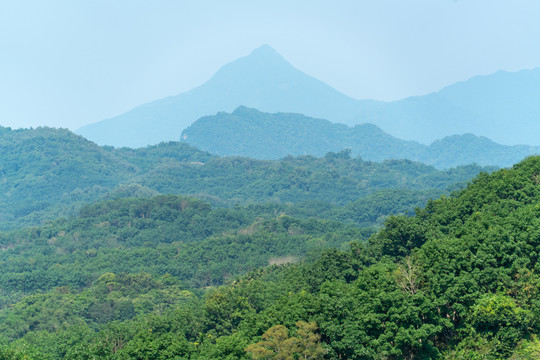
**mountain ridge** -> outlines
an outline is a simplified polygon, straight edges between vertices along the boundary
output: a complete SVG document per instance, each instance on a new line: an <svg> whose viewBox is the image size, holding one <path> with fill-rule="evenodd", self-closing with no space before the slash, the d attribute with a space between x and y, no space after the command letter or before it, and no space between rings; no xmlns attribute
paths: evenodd
<svg viewBox="0 0 540 360"><path fill-rule="evenodd" d="M101 147L65 129L42 128L13 130L0 127L0 204L0 231L31 225L39 225L58 217L74 215L83 205L99 200L135 196L146 197L161 194L183 194L206 200L214 205L227 207L240 203L250 204L263 203L296 203L316 200L339 204L355 201L375 191L388 188L437 191L441 193L471 178L481 171L490 171L494 169L476 165L460 167L446 171L437 171L434 167L407 160L397 160L378 163L351 158L347 151L332 152L318 158L311 156L289 157L278 160L258 160L241 157L219 157L180 142L170 142L138 149Z"/></svg>
<svg viewBox="0 0 540 360"><path fill-rule="evenodd" d="M437 140L427 146L414 141L407 141L394 137L375 125L367 123L353 126L332 123L327 120L308 117L301 114L287 113L267 113L241 106L230 113L220 112L213 116L202 117L182 132L182 141L199 148L221 156L245 156L258 159L278 159L288 155L307 155L322 156L328 152L349 148L354 156L361 156L364 160L377 161L402 158L425 163L441 169L474 163L504 167L510 166L527 156L540 153L540 147L535 147L522 145L508 146L499 144L485 137L481 137L470 134L452 135Z"/></svg>
<svg viewBox="0 0 540 360"><path fill-rule="evenodd" d="M360 118L378 125L386 131L394 135L397 130L393 123L397 121L403 124L400 129L401 138L412 139L428 144L437 139L459 133L472 133L478 136L485 136L499 143L507 145L540 145L536 135L540 130L538 123L540 116L540 67L511 72L501 70L492 74L475 76L467 80L451 84L436 92L421 96L414 96L384 104L376 103L370 108L363 109Z"/></svg>
<svg viewBox="0 0 540 360"><path fill-rule="evenodd" d="M303 113L315 112L320 113L318 117L335 118L343 121L353 117L350 113L358 101L339 92L328 85L296 69L267 44L254 50L249 56L242 57L223 66L205 83L186 92L141 105L121 115L82 127L75 132L101 145L140 147L165 141L178 140L182 130L200 117L214 114L220 111L232 111L239 106L255 107L263 111L281 111L285 110ZM325 102L313 102L314 98L323 98L334 105L330 109L326 109Z"/></svg>
<svg viewBox="0 0 540 360"><path fill-rule="evenodd" d="M178 139L182 131L199 118L223 111L230 112L239 106L253 107L266 112L292 112L353 126L362 123L373 123L392 136L427 144L441 138L455 134L471 133L478 136L485 136L499 143L508 145L519 144L540 145L536 135L540 130L540 68L515 72L499 71L493 74L473 77L468 80L449 85L434 93L388 102L372 100L357 100L342 93L319 80L298 70L267 44L248 54L223 66L205 83L186 92L144 104L118 116L82 127L75 132L101 145L139 147Z"/></svg>

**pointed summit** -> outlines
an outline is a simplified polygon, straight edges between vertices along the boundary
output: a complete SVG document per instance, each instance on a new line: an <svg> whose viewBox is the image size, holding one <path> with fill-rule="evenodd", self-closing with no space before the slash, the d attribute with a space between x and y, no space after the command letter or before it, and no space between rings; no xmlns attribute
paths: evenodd
<svg viewBox="0 0 540 360"><path fill-rule="evenodd" d="M300 72L284 59L278 52L268 45L264 45L254 50L248 55L233 61L225 65L211 78L209 82L203 85L214 82L233 82L228 85L233 85L245 78L256 78L269 77L269 73L274 77L290 76L294 72Z"/></svg>
<svg viewBox="0 0 540 360"><path fill-rule="evenodd" d="M252 61L278 62L288 63L278 52L269 45L265 44L253 50L246 58Z"/></svg>
<svg viewBox="0 0 540 360"><path fill-rule="evenodd" d="M78 133L101 145L139 147L155 144L164 141L179 140L182 131L202 116L215 114L222 111L231 112L241 105L267 112L294 112L341 122L349 119L357 106L357 101L342 94L320 81L296 69L269 45L263 45L246 56L233 61L222 67L212 78L202 85L182 94L145 104L117 117L86 126L78 130Z"/></svg>
<svg viewBox="0 0 540 360"><path fill-rule="evenodd" d="M145 104L117 117L86 126L78 130L79 134L101 145L140 147L161 142L180 139L182 131L202 116L213 115L219 112L231 112L240 105L271 113L296 113L346 124L373 123L389 134L402 139L419 141L426 144L449 135L468 133L485 136L501 144L523 144L540 145L537 135L540 131L540 68L514 73L499 72L488 76L474 78L445 88L438 92L418 97L413 97L389 103L366 100L361 101L350 98L318 80L296 69L270 46L264 44L247 55L225 65L206 83L185 93ZM513 122L512 131L508 131L509 118Z"/></svg>
<svg viewBox="0 0 540 360"><path fill-rule="evenodd" d="M282 56L274 49L269 45L265 44L253 50L249 56L261 56L265 57L272 56L276 56L280 58L282 58Z"/></svg>
<svg viewBox="0 0 540 360"><path fill-rule="evenodd" d="M278 52L269 45L265 44L256 49L251 52L251 54L243 58L238 59L237 61L248 63L253 63L254 66L258 66L266 68L271 68L273 69L287 67L294 69L291 64L286 61Z"/></svg>

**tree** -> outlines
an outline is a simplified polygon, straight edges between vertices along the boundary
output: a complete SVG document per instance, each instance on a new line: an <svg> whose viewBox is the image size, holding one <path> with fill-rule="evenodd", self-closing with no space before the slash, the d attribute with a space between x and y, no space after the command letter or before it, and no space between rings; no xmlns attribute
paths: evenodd
<svg viewBox="0 0 540 360"><path fill-rule="evenodd" d="M262 336L263 341L247 346L245 351L249 353L253 359L270 360L293 360L298 341L297 338L290 338L288 334L288 329L282 325L275 325L267 330Z"/></svg>
<svg viewBox="0 0 540 360"><path fill-rule="evenodd" d="M289 331L284 325L276 325L267 330L262 336L263 340L255 344L248 345L245 350L253 359L270 360L290 360L299 358L307 360L322 359L327 351L320 345L320 335L317 333L318 327L315 322L309 322L297 321L296 325L298 329L295 336L289 337Z"/></svg>
<svg viewBox="0 0 540 360"><path fill-rule="evenodd" d="M321 359L325 355L327 351L321 346L320 342L321 336L317 333L318 327L315 322L311 322L307 323L302 321L298 321L296 325L298 329L296 336L298 337L297 346L297 350L300 355L302 359Z"/></svg>
<svg viewBox="0 0 540 360"><path fill-rule="evenodd" d="M404 291L412 295L416 294L418 290L419 286L418 273L419 272L418 265L415 264L409 255L405 259L403 264L398 266L398 268L394 274L396 281L397 285Z"/></svg>

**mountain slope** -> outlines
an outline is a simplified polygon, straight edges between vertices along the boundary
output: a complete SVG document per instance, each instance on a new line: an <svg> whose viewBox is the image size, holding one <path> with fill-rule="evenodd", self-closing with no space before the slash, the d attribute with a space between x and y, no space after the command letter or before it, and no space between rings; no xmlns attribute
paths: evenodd
<svg viewBox="0 0 540 360"><path fill-rule="evenodd" d="M144 359L171 358L198 359L244 359L270 353L283 358L342 359L538 359L540 352L540 283L538 250L540 243L540 157L531 157L509 169L479 175L465 190L430 202L412 216L391 216L381 230L366 241L363 233L352 227L313 219L302 221L277 214L251 222L258 214L241 207L221 212L199 202L183 198L161 197L147 201L136 199L98 204L88 208L77 221L60 221L41 228L3 238L13 247L0 253L7 304L22 300L0 312L0 355L7 359L77 358ZM249 267L276 263L268 258L275 253L306 254L310 246L337 244L353 240L346 249L329 249L300 262L257 269L223 286L206 288L201 298L184 289L182 280L194 280L194 285L218 284ZM49 291L28 295L25 289ZM187 236L191 241L169 242ZM211 230L201 237L200 228ZM141 269L154 275L135 273ZM362 207L350 210L362 213ZM83 286L83 292L71 290Z"/></svg>
<svg viewBox="0 0 540 360"><path fill-rule="evenodd" d="M101 195L135 171L132 165L93 143L65 129L42 128L14 130L0 127L0 202L2 206L0 210L0 228L7 223L36 223L39 218L49 219L71 213L75 204L93 199ZM54 207L54 213L48 212Z"/></svg>
<svg viewBox="0 0 540 360"><path fill-rule="evenodd" d="M241 105L258 108L263 111L289 111L310 114L340 122L351 120L358 101L344 95L324 83L309 76L294 68L269 46L265 45L253 51L249 56L241 58L222 67L212 78L202 85L188 92L145 104L117 117L86 126L78 130L78 133L100 144L119 146L138 147L169 140L178 140L181 132L193 122L202 116L214 114L220 111L231 111Z"/></svg>
<svg viewBox="0 0 540 360"><path fill-rule="evenodd" d="M482 165L488 164L501 167L509 167L526 157L540 154L540 147L536 146L519 145L509 146L496 143L485 137L480 137L470 134L448 136L434 142L422 152L418 160L424 163L429 164L438 168L447 168L465 164L476 163Z"/></svg>
<svg viewBox="0 0 540 360"><path fill-rule="evenodd" d="M97 143L118 146L138 147L170 140L178 140L181 132L200 117L223 111L230 112L242 105L268 112L291 112L351 125L367 123L375 124L391 135L402 139L418 141L427 144L446 136L467 133L484 136L502 144L525 144L540 145L537 135L540 131L540 68L512 73L502 71L486 76L480 76L446 87L438 92L422 96L416 96L393 102L383 102L368 100L356 100L341 93L320 81L297 70L269 46L264 45L247 56L225 65L206 83L185 93L144 104L116 117L82 127L78 133Z"/></svg>
<svg viewBox="0 0 540 360"><path fill-rule="evenodd" d="M130 151L126 149L115 150L99 146L65 129L42 128L13 130L9 128L0 127L0 205L0 230L25 225L36 225L58 217L71 215L83 205L104 196L119 185L146 171L149 166L156 166L162 162L203 161L216 157L197 150L186 144L167 144ZM146 191L140 188L130 188L123 191Z"/></svg>
<svg viewBox="0 0 540 360"><path fill-rule="evenodd" d="M216 115L204 117L196 121L182 133L182 141L210 152L223 156L245 156L260 159L275 159L290 155L298 155L307 154L321 156L331 151L335 152L346 148L351 149L353 155L360 155L363 159L377 161L388 159L404 158L422 162L442 169L474 163L507 167L522 160L526 156L540 153L540 147L499 145L484 137L478 137L470 134L450 136L426 146L413 141L406 141L392 137L374 125L369 124L357 125L351 128L343 124L335 124L326 120L311 118L300 114L284 113L265 113L244 107L240 107L230 114L221 112Z"/></svg>
<svg viewBox="0 0 540 360"><path fill-rule="evenodd" d="M315 156L322 156L331 151L337 152L347 148L351 149L353 154L359 155L368 160L381 161L386 159L403 158L416 159L424 147L418 143L397 139L385 133L376 126L369 124L356 125L353 129L343 124L335 124L326 120L307 117L301 114L287 113L264 113L257 110L244 107L240 107L230 114L221 112L216 115L204 117L196 121L182 133L182 140L194 146L222 156L244 156L260 159L276 159L291 155L295 156L307 154Z"/></svg>
<svg viewBox="0 0 540 360"><path fill-rule="evenodd" d="M540 141L537 135L540 131L540 68L516 72L500 71L491 75L474 77L468 80L448 86L437 92L423 96L410 97L402 100L388 103L372 103L369 107L359 106L358 121L374 123L389 133L402 138L428 143L446 136L463 133L472 133L479 136L485 136L499 143L506 144L521 144L540 145Z"/></svg>
<svg viewBox="0 0 540 360"><path fill-rule="evenodd" d="M479 172L491 170L477 166L461 167L447 171L439 171L432 167L406 160L377 163L350 158L349 152L330 153L320 158L310 156L292 157L270 161L231 157L220 158L182 143L174 142L138 149L100 147L64 129L41 128L28 130L14 130L0 127L0 204L0 230L11 229L23 226L38 225L61 216L74 215L82 205L99 199L135 196L149 197L160 193L192 195L207 200L215 205L228 206L240 203L296 203L315 200L341 205L367 195L376 190L392 188L418 190L437 189L441 193L454 184L466 182Z"/></svg>

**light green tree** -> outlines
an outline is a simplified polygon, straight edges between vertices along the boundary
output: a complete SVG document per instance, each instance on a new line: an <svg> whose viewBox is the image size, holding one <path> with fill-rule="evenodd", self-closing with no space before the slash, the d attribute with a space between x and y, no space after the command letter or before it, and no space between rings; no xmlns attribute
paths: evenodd
<svg viewBox="0 0 540 360"><path fill-rule="evenodd" d="M288 329L282 325L276 325L267 330L262 336L263 340L255 344L248 345L245 350L253 359L268 360L291 360L299 358L307 360L311 360L322 359L327 351L320 345L320 335L317 333L318 327L315 322L308 322L298 321L296 325L298 329L295 335L290 337Z"/></svg>

